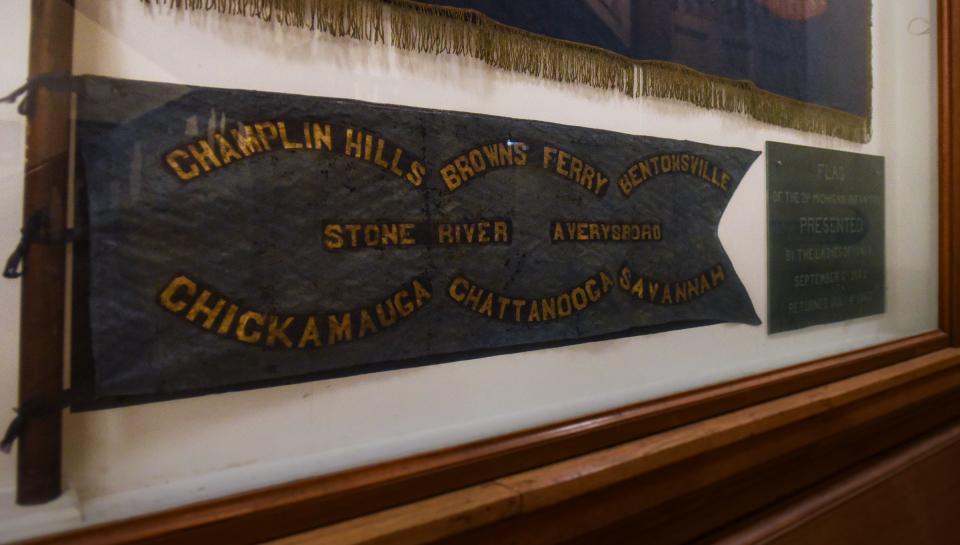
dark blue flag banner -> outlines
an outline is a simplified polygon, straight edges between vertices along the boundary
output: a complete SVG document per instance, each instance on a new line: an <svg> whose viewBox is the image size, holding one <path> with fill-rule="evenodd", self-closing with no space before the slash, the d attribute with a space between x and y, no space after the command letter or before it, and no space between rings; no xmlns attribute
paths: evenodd
<svg viewBox="0 0 960 545"><path fill-rule="evenodd" d="M216 10L233 15L242 14L352 37L389 42L395 46L425 52L469 55L497 67L551 79L616 89L626 94L683 100L702 107L746 114L762 122L864 142L870 139L871 105L871 0L319 0L221 0L214 2L167 0L143 0L176 8Z"/></svg>
<svg viewBox="0 0 960 545"><path fill-rule="evenodd" d="M723 322L760 323L751 302L717 236L719 219L758 152L531 121L322 98L88 77L79 77L76 139L81 238L76 245L73 384L78 408L91 408L391 369Z"/></svg>

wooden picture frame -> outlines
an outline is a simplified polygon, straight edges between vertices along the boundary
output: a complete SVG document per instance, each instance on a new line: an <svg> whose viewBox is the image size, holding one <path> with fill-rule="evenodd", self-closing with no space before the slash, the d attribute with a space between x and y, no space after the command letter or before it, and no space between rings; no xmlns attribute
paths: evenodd
<svg viewBox="0 0 960 545"><path fill-rule="evenodd" d="M507 537L525 543L612 541L644 531L644 543L682 543L711 534L756 511L960 417L960 5L950 0L938 0L939 104L939 329L923 334L758 375L511 434L366 467L280 485L143 516L35 539L29 543L116 545L138 543L162 544L257 543L298 534L290 543L415 543L448 540L467 543L501 543ZM20 399L51 398L62 390L64 329L64 298L67 267L62 245L38 244L28 255L23 285L21 334ZM35 114L29 119L24 218L41 209L48 214L51 238L65 229L69 99L40 89L35 97ZM53 411L32 421L20 440L18 459L18 499L22 504L47 501L60 493L61 414ZM33 0L30 74L70 70L73 19L72 0Z"/></svg>

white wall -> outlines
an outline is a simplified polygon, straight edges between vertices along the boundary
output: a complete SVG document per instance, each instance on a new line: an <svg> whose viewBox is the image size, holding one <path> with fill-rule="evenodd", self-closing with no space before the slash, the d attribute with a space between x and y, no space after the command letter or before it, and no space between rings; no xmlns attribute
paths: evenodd
<svg viewBox="0 0 960 545"><path fill-rule="evenodd" d="M239 18L151 12L135 1L78 0L74 72L212 86L287 92L500 115L762 150L767 139L886 155L887 310L885 315L767 337L765 326L724 325L441 365L67 416L65 423L65 479L77 495L86 522L97 522L393 458L627 404L926 331L936 327L936 94L935 35L913 35L906 29L911 18L935 18L934 0L878 0L874 2L875 137L863 146L821 136L779 129L729 114L710 112L668 101L632 99L586 87L559 84L494 70L477 61L449 56L420 55ZM761 317L766 317L765 164L761 157L745 178L721 222L720 236ZM8 107L0 108L0 176L0 249L12 248L19 223L22 123ZM7 310L0 320L0 347L7 356L0 364L0 408L15 405L17 283L0 282L0 299ZM0 78L3 89L15 87L25 74L27 0L16 0L0 21L6 60ZM0 487L13 483L13 458L0 458Z"/></svg>
<svg viewBox="0 0 960 545"><path fill-rule="evenodd" d="M13 105L0 104L0 253L5 261L7 252L12 251L18 242L22 210L25 134L25 121ZM0 314L0 424L5 427L9 409L16 405L18 384L19 304L19 282L0 279L0 303L4 311ZM29 2L18 0L5 7L0 23L0 50L5 52L0 77L0 95L4 95L23 84L28 74L28 48L30 17ZM0 455L0 489L10 486L15 482L15 457Z"/></svg>

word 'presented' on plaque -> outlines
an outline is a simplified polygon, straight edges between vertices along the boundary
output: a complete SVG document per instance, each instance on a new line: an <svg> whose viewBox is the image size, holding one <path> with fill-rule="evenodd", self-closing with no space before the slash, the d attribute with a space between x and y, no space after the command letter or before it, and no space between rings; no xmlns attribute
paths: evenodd
<svg viewBox="0 0 960 545"><path fill-rule="evenodd" d="M884 241L884 163L882 157L771 142L767 142L767 152L769 333L774 333L883 313L885 309Z"/></svg>

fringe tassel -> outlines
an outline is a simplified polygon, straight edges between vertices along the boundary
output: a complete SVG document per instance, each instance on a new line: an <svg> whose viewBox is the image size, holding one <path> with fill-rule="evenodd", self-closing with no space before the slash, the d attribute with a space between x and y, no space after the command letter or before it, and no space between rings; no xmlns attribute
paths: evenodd
<svg viewBox="0 0 960 545"><path fill-rule="evenodd" d="M646 96L679 100L704 108L743 114L762 122L788 128L831 136L860 143L868 143L871 137L870 116L860 116L832 108L804 102L760 89L750 80L736 80L702 73L688 67L670 62L650 61L637 61L641 71L641 95Z"/></svg>
<svg viewBox="0 0 960 545"><path fill-rule="evenodd" d="M635 60L597 47L543 36L502 24L474 10L429 5L412 0L140 0L147 4L156 3L173 9L215 11L225 14L250 16L291 26L315 29L334 35L384 43L384 6L389 5L391 44L399 48L425 53L462 55L475 58L495 67L561 82L583 84L603 89L612 89L632 97L642 96L680 100L703 108L743 114L765 123L865 143L871 139L870 114L864 117L775 94L756 87L752 82L709 75L675 63Z"/></svg>
<svg viewBox="0 0 960 545"><path fill-rule="evenodd" d="M352 38L384 43L383 4L380 0L140 0L145 4L153 4L183 11L213 11L223 14L248 16L285 25L322 31L338 37L347 36Z"/></svg>
<svg viewBox="0 0 960 545"><path fill-rule="evenodd" d="M392 6L390 13L391 42L395 47L427 53L449 53L474 57L495 67L562 82L583 84L605 89L613 89L631 96L637 96L634 61L602 49L572 42L545 37L498 23L474 11L422 4L405 0L387 0Z"/></svg>

